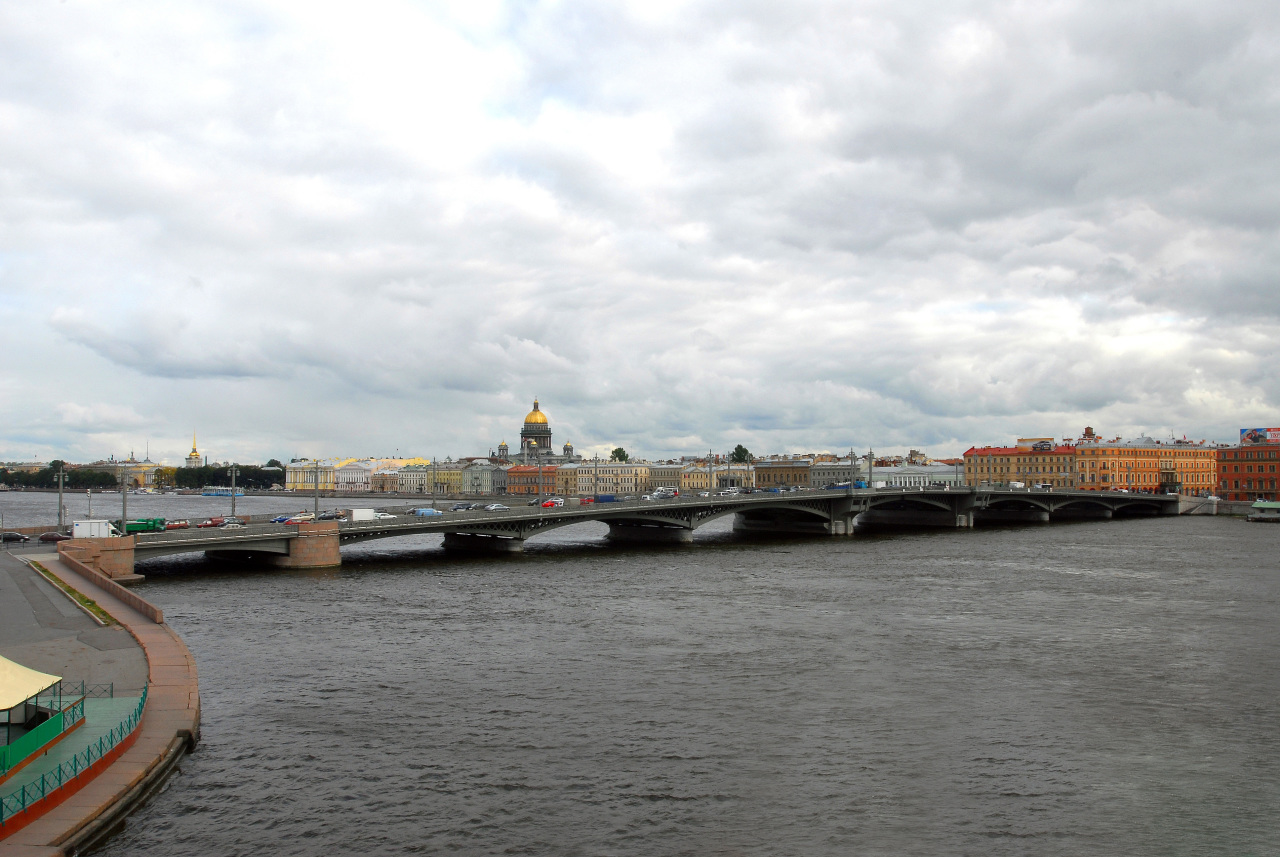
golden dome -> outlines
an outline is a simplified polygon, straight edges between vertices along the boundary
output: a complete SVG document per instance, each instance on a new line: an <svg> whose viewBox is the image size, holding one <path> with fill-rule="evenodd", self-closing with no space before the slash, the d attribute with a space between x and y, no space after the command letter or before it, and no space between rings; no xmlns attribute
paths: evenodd
<svg viewBox="0 0 1280 857"><path fill-rule="evenodd" d="M544 413L539 410L539 403L536 398L533 404L533 410L526 415L524 421L525 425L536 424L546 425L548 421Z"/></svg>

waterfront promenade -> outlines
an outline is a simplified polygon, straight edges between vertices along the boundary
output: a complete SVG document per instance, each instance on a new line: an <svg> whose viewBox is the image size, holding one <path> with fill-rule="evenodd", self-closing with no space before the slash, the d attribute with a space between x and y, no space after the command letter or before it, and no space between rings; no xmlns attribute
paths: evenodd
<svg viewBox="0 0 1280 857"><path fill-rule="evenodd" d="M68 568L51 551L22 556L0 555L0 654L70 681L114 685L118 708L131 697L135 703L145 687L147 698L141 721L115 757L77 788L64 788L61 801L12 833L0 829L0 856L73 854L87 850L116 828L130 812L155 792L198 738L200 710L195 661L179 637L163 622L158 623ZM67 584L95 602L120 624L102 626L26 563L30 557ZM76 730L39 761L0 786L0 791L18 787L17 778L36 775L60 754L70 754L97 735L93 730Z"/></svg>

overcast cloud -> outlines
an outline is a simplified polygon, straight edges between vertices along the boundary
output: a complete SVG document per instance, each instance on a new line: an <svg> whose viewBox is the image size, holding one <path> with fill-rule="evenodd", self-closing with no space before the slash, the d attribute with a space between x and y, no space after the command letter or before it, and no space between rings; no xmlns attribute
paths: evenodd
<svg viewBox="0 0 1280 857"><path fill-rule="evenodd" d="M0 5L0 293L5 320L0 457L90 459L144 450L178 463L194 430L211 456L245 461L308 455L476 455L516 436L534 395L541 397L557 439L590 454L620 445L651 457L745 444L757 452L919 447L939 456L1024 435L1137 434L1232 439L1240 427L1280 425L1280 161L1280 8L1273 3L960 2L597 2L131 3L38 0Z"/></svg>

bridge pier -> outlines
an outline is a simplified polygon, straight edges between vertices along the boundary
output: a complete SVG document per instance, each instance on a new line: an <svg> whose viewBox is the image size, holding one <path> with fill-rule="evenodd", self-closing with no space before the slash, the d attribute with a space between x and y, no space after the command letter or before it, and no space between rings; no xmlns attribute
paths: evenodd
<svg viewBox="0 0 1280 857"><path fill-rule="evenodd" d="M734 515L733 531L746 534L813 535L843 536L852 534L852 527L843 517L832 521L826 521L815 519L805 520L790 518L766 518L738 513Z"/></svg>
<svg viewBox="0 0 1280 857"><path fill-rule="evenodd" d="M875 527L879 526L898 527L969 528L974 527L974 514L970 512L957 512L949 510L910 510L872 509L861 513L856 519L857 527Z"/></svg>
<svg viewBox="0 0 1280 857"><path fill-rule="evenodd" d="M522 552L525 539L517 537L508 537L466 533L444 533L443 547L448 550L457 550L479 552L496 552L511 553Z"/></svg>
<svg viewBox="0 0 1280 857"><path fill-rule="evenodd" d="M288 541L289 551L287 555L275 555L267 557L269 564L281 568L317 568L338 566L342 563L340 549L339 527L337 521L299 523L297 537Z"/></svg>
<svg viewBox="0 0 1280 857"><path fill-rule="evenodd" d="M632 543L655 543L678 544L691 543L693 539L693 530L684 527L650 526L612 522L608 522L609 528L607 538L612 541Z"/></svg>

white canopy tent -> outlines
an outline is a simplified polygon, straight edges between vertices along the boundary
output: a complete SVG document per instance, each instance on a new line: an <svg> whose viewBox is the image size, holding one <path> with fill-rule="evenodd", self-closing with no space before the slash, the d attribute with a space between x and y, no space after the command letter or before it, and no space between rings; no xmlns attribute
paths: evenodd
<svg viewBox="0 0 1280 857"><path fill-rule="evenodd" d="M61 677L36 671L0 656L0 710L8 710L18 706L61 681Z"/></svg>

